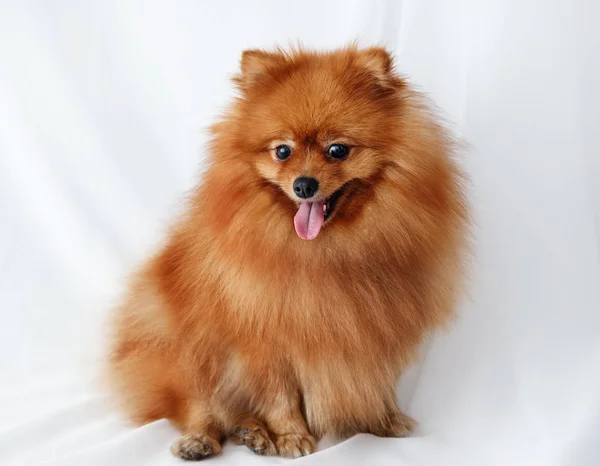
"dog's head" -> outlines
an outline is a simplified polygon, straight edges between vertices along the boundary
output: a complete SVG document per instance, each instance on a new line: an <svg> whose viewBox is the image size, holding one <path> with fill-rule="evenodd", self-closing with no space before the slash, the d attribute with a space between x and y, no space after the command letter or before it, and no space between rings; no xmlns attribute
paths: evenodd
<svg viewBox="0 0 600 466"><path fill-rule="evenodd" d="M279 187L297 206L294 223L298 236L304 239L315 239L323 225L335 221L336 216L343 216L345 209L356 208L351 202L353 191L373 181L393 152L398 136L398 122L401 116L403 81L394 73L391 56L382 48L359 49L351 47L327 53L318 53L299 50L290 52L251 50L243 52L241 63L241 73L236 79L241 95L238 105L237 139L250 163L264 180Z"/></svg>

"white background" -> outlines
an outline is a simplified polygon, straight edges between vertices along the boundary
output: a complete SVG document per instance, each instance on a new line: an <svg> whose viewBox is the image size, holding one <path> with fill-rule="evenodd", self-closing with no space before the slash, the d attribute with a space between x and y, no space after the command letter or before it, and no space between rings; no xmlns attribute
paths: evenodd
<svg viewBox="0 0 600 466"><path fill-rule="evenodd" d="M307 46L336 47L358 38L361 44L387 44L396 53L398 68L440 105L446 117L471 146L464 159L473 180L476 248L469 299L460 306L461 318L450 333L436 336L424 352L423 364L413 368L399 390L401 405L422 424L418 438L383 439L362 435L298 461L302 464L481 465L583 466L600 464L600 90L600 7L598 2L545 0L269 1L0 1L0 464L99 465L178 464L167 449L178 433L163 420L135 431L123 426L92 381L102 346L106 313L121 291L123 275L151 251L202 169L204 128L222 108L231 94L230 80L243 48L302 42ZM275 464L284 460L256 457L244 448L230 446L213 464Z"/></svg>

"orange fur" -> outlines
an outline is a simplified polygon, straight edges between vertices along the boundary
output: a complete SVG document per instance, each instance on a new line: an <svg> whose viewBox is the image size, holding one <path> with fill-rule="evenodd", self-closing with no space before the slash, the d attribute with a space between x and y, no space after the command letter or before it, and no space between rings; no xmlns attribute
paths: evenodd
<svg viewBox="0 0 600 466"><path fill-rule="evenodd" d="M173 447L174 454L186 459L198 459L219 452L222 440L230 435L259 453L298 456L313 452L316 439L327 433L342 435L365 432L383 436L406 436L414 423L396 407L396 381L427 333L450 320L461 284L467 217L462 188L464 177L453 158L454 144L419 96L393 71L391 56L383 49L349 47L324 54L307 51L245 51L236 82L241 95L212 130L210 165L182 220L173 228L164 247L146 263L134 277L127 296L115 314L115 337L109 363L111 380L127 413L139 424L167 417L186 433ZM308 242L295 235L293 219L298 206L292 187L293 180L302 174L318 178L322 197L349 183L318 238ZM334 141L350 145L352 150L345 161L327 159L324 151ZM273 157L274 146L283 140L294 146L292 157L282 162Z"/></svg>

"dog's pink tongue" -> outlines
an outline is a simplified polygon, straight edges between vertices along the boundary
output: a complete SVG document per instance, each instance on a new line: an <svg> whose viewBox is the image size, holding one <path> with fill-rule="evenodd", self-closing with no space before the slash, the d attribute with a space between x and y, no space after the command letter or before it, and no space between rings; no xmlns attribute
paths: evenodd
<svg viewBox="0 0 600 466"><path fill-rule="evenodd" d="M311 240L317 237L324 223L323 201L317 202L302 202L294 218L294 223L296 231L299 237L305 240Z"/></svg>

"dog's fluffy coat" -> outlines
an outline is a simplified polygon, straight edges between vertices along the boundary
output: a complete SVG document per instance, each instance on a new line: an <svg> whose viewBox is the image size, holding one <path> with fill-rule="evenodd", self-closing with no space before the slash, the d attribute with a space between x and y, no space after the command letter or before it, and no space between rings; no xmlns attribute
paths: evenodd
<svg viewBox="0 0 600 466"><path fill-rule="evenodd" d="M383 48L346 48L326 53L246 50L242 57L240 75L234 79L241 94L212 130L209 167L191 200L186 216L171 230L165 245L134 275L126 298L115 314L115 335L109 362L110 379L130 417L139 424L167 417L185 433L173 446L173 453L185 459L198 459L217 453L227 436L260 453L297 457L314 451L316 439L327 433L342 435L365 432L381 436L408 435L414 423L396 407L396 381L426 333L450 320L461 284L467 213L462 190L463 175L453 159L454 144L415 91L393 70L391 57ZM343 186L343 192L319 235L310 242L297 237L293 220L299 201L291 187L295 177L311 176L319 180L319 195L323 200ZM327 146L340 141L351 149L344 161L327 158ZM282 141L294 149L288 160L278 161L272 151Z"/></svg>

